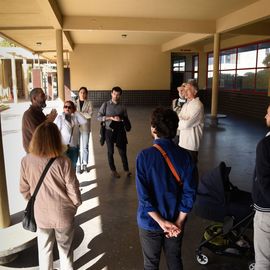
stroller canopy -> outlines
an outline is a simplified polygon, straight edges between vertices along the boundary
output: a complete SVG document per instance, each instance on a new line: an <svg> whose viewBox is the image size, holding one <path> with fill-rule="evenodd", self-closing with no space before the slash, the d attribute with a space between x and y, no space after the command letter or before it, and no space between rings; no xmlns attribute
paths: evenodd
<svg viewBox="0 0 270 270"><path fill-rule="evenodd" d="M195 213L200 217L212 220L223 222L225 216L233 216L237 221L249 214L253 210L250 206L252 203L251 194L248 192L240 190L230 182L229 175L232 168L226 166L225 162L221 162L219 166L208 172L203 175L200 179L197 192L197 196L195 204Z"/></svg>

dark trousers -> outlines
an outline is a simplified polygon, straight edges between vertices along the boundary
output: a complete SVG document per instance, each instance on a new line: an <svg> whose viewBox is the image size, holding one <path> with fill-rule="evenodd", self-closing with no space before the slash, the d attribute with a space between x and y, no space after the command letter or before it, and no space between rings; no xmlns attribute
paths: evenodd
<svg viewBox="0 0 270 270"><path fill-rule="evenodd" d="M107 150L108 160L110 168L112 171L116 171L116 169L114 161L114 156L113 158L114 152L114 146L115 142L113 140L113 132L109 130L106 130L105 137L106 142L107 146ZM118 151L122 161L123 167L125 171L129 171L129 167L127 157L127 145L125 144L124 143L121 147L117 147Z"/></svg>
<svg viewBox="0 0 270 270"><path fill-rule="evenodd" d="M192 161L193 161L195 166L193 172L193 178L196 182L197 186L199 182L199 174L197 165L198 163L198 151L187 150L186 148L187 152L188 151L191 157Z"/></svg>
<svg viewBox="0 0 270 270"><path fill-rule="evenodd" d="M147 231L139 228L140 239L143 253L144 261L144 270L159 270L159 265L162 248L166 259L167 266L169 270L183 270L183 267L181 255L181 250L183 234L182 232L178 237L166 238L164 232L157 232Z"/></svg>

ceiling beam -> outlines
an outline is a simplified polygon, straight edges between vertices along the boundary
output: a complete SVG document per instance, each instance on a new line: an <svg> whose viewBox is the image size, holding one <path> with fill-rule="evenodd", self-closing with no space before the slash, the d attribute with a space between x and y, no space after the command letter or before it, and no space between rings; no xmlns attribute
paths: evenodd
<svg viewBox="0 0 270 270"><path fill-rule="evenodd" d="M43 13L49 20L54 29L62 29L63 19L63 17L59 8L57 4L57 1L51 0L37 0L38 3Z"/></svg>
<svg viewBox="0 0 270 270"><path fill-rule="evenodd" d="M255 35L263 36L261 35L270 36L270 24L268 23L267 23L259 22L261 23L257 23L233 30L229 32L230 34L243 35Z"/></svg>
<svg viewBox="0 0 270 270"><path fill-rule="evenodd" d="M225 16L218 19L217 18L216 25L216 30L218 33L227 32L231 30L245 26L252 23L260 21L265 19L270 18L270 7L269 0L260 0L256 2L241 9L235 11Z"/></svg>
<svg viewBox="0 0 270 270"><path fill-rule="evenodd" d="M177 38L163 44L162 44L161 48L162 52L165 52L173 50L178 48L183 47L196 42L206 39L213 36L210 34L186 34Z"/></svg>
<svg viewBox="0 0 270 270"><path fill-rule="evenodd" d="M38 51L38 50L34 52L38 54L47 53L56 53L56 50L42 50ZM63 50L63 52L69 52L69 50Z"/></svg>
<svg viewBox="0 0 270 270"><path fill-rule="evenodd" d="M22 31L27 30L52 30L53 28L54 27L46 26L30 26L32 27L26 26L22 26L24 27L0 27L1 32L2 31L14 30L18 31L17 30L21 31L20 30Z"/></svg>
<svg viewBox="0 0 270 270"><path fill-rule="evenodd" d="M18 31L23 30L21 31L28 30L51 30L55 28L48 26L24 26L16 27L12 26L14 27L0 27L0 30L3 31L7 31L12 30L10 31L17 30L15 31L20 30Z"/></svg>
<svg viewBox="0 0 270 270"><path fill-rule="evenodd" d="M78 30L108 30L131 31L149 31L166 32L199 33L215 33L215 22L210 20L206 21L196 20L170 19L161 19L139 18L115 17L98 17L76 16L65 16L63 19L63 29L67 31Z"/></svg>
<svg viewBox="0 0 270 270"><path fill-rule="evenodd" d="M49 16L49 19L53 28L57 30L62 29L63 21L63 16L57 4L57 1L53 0L37 0L42 10L46 16ZM67 44L70 50L73 51L74 47L74 43L70 35L67 31L63 31L63 37Z"/></svg>
<svg viewBox="0 0 270 270"><path fill-rule="evenodd" d="M67 45L68 45L70 51L73 51L74 49L75 44L74 43L71 37L69 32L65 31L63 31L63 38L67 41Z"/></svg>

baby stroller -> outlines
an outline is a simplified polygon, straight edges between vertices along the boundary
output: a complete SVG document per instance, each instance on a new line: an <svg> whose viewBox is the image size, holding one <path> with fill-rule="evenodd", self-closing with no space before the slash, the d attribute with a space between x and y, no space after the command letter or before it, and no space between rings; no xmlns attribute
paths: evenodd
<svg viewBox="0 0 270 270"><path fill-rule="evenodd" d="M221 162L219 166L201 177L198 187L196 202L194 206L195 214L202 218L214 221L215 223L207 227L204 232L201 242L196 250L196 258L198 263L205 266L208 262L208 257L202 252L202 248L206 248L214 253L219 255L236 256L245 256L248 261L248 269L254 269L255 265L254 260L254 253L253 244L245 234L247 228L252 227L254 212L252 205L251 193L240 190L229 181L229 174L232 167L227 167L225 163Z"/></svg>

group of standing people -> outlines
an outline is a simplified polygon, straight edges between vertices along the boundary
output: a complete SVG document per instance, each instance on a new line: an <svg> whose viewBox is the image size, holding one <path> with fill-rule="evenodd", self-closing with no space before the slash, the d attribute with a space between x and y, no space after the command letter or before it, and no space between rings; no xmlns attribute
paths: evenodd
<svg viewBox="0 0 270 270"><path fill-rule="evenodd" d="M46 270L53 269L53 247L56 239L59 255L61 269L69 270L73 268L73 252L72 243L74 235L74 218L78 206L82 203L78 180L75 174L86 171L89 157L89 138L91 130L91 120L93 109L92 104L87 97L88 92L86 87L80 87L79 96L75 102L68 100L64 102L63 111L60 115L54 108L47 116L43 113L47 98L42 88L34 88L30 93L31 104L29 108L24 114L22 120L22 132L24 149L27 154L21 161L20 191L26 200L30 199L47 164L54 159L46 175L35 201L34 210L37 227L39 262L40 270ZM131 128L126 109L119 101L123 90L119 87L114 87L111 92L112 99L104 103L100 109L98 119L106 123L106 142L108 150L108 159L113 177L121 177L116 170L113 157L115 144L118 148L127 178L130 174L126 151L127 138L126 134Z"/></svg>
<svg viewBox="0 0 270 270"><path fill-rule="evenodd" d="M23 117L23 142L27 155L22 159L21 170L20 191L28 201L45 166L51 158L56 158L52 165L36 199L35 208L37 227L40 269L51 269L53 261L52 254L53 243L56 240L59 251L61 269L72 269L72 243L74 231L74 218L77 208L81 203L81 199L78 180L76 176L75 169L79 172L86 170L89 156L88 148L89 136L91 130L92 104L87 99L87 90L84 86L79 91L79 98L75 103L69 100L64 102L63 113L59 114L53 109L46 117L41 110L46 106L46 97L41 88L31 90L30 96L32 104ZM161 250L164 249L169 269L182 269L181 246L186 218L192 208L196 193L197 181L194 176L196 158L192 154L197 151L203 123L199 123L199 128L194 118L202 119L200 103L195 98L197 90L196 85L189 82L181 90L181 96L174 108L181 106L177 115L172 109L158 108L154 110L151 116L151 133L154 139L154 146L144 150L138 154L136 162L136 184L139 203L137 217L143 251L145 269L158 269ZM118 86L111 89L111 99L103 103L98 112L97 119L105 124L105 139L107 147L107 156L112 177L120 179L120 174L117 170L114 160L114 145L118 150L126 177L131 176L127 156L127 137L126 132L130 131L131 125L126 108L121 102L122 89ZM164 159L164 151L177 174L177 178ZM180 148L173 141L178 131ZM81 145L81 155L78 168L77 164ZM185 143L186 149L181 145Z"/></svg>
<svg viewBox="0 0 270 270"><path fill-rule="evenodd" d="M76 103L69 101L64 101L63 113L58 114L54 108L47 116L42 111L46 106L46 96L41 88L34 88L30 93L31 104L28 110L23 114L22 125L23 145L27 155L22 159L21 166L20 191L27 201L33 194L39 179L50 159L55 159L48 171L36 198L34 206L35 219L37 224L37 228L39 259L39 265L41 270L46 270L53 269L53 247L56 239L59 255L61 269L65 269L69 270L73 269L73 252L72 243L74 235L74 218L78 206L82 203L78 180L76 176L75 170L79 154L79 147L81 142L82 159L79 159L79 172L87 170L89 152L88 147L89 136L91 129L92 103L87 100L87 88L81 87L79 91L79 97Z"/></svg>
<svg viewBox="0 0 270 270"><path fill-rule="evenodd" d="M28 201L33 194L41 175L52 158L54 160L48 171L40 189L36 197L34 207L35 218L37 226L39 265L41 270L46 270L53 269L53 250L54 242L56 241L59 253L60 263L61 269L65 269L69 270L73 269L73 249L72 245L74 234L74 219L78 206L82 203L78 180L75 173L71 160L63 154L66 149L63 145L63 138L57 125L53 123L58 116L56 110L52 110L46 117L42 111L46 104L46 96L41 88L35 88L30 92L31 104L29 109L23 114L22 125L23 144L27 155L21 160L20 185L20 191L25 199Z"/></svg>
<svg viewBox="0 0 270 270"><path fill-rule="evenodd" d="M172 109L178 114L179 119L179 123L177 133L176 142L181 147L187 150L190 154L194 162L197 163L198 159L198 153L203 133L204 121L204 107L202 103L197 95L198 91L198 85L196 80L191 79L177 88L179 94L179 98L173 101L172 105Z"/></svg>
<svg viewBox="0 0 270 270"><path fill-rule="evenodd" d="M59 129L62 135L63 143L67 147L66 154L71 160L74 168L76 168L76 172L79 173L86 172L89 156L89 138L91 130L91 119L93 111L93 107L91 101L87 99L88 93L86 86L79 89L79 96L75 103L71 100L65 101L63 109L63 113L57 116L55 122Z"/></svg>
<svg viewBox="0 0 270 270"><path fill-rule="evenodd" d="M144 260L144 269L151 270L158 269L162 248L165 255L168 269L183 269L181 254L181 248L185 222L195 200L198 177L197 168L198 152L203 132L204 120L204 107L197 96L198 86L196 80L190 80L178 87L179 98L173 101L172 109L156 108L151 114L151 134L154 140L152 146L140 152L136 160L136 185L139 204L138 203L137 219ZM72 244L74 233L74 218L78 206L82 203L78 180L75 171L82 172L87 170L89 151L89 135L91 131L91 120L93 109L91 102L87 98L87 88L82 86L79 90L79 97L76 102L68 101L64 103L63 113L58 115L54 108L46 117L42 111L46 106L46 96L41 88L35 88L30 92L31 107L24 113L22 123L23 145L27 155L22 159L21 167L20 190L25 199L29 200L35 189L39 178L50 159L55 159L40 190L35 202L35 216L38 229L37 229L40 270L52 269L53 261L52 252L55 239L58 247L61 269L73 269L73 255ZM269 187L270 149L270 139L269 133L258 144L256 152L256 163L252 194L256 212L254 220L254 241L256 262L255 270L270 269L270 230L269 223L270 202L268 194ZM127 138L126 133L131 127L126 108L120 101L122 93L121 87L114 87L111 92L111 100L103 103L99 110L97 119L105 123L105 139L107 146L107 155L112 177L120 178L114 162L114 145L118 150L123 164L123 168L127 177L131 176L127 156ZM265 116L267 126L270 127L270 105ZM81 143L81 156L77 164Z"/></svg>
<svg viewBox="0 0 270 270"><path fill-rule="evenodd" d="M91 101L87 99L88 92L86 87L81 87L79 90L79 97L75 103L70 100L64 102L63 111L59 116L54 108L46 117L42 111L46 106L46 96L44 92L41 88L34 88L30 93L31 107L23 114L22 124L23 146L27 154L29 151L29 145L35 130L42 122L54 122L58 127L62 137L62 142L66 149L66 155L71 159L74 169L78 163L77 172L80 173L87 171L87 167L89 155L89 138L91 130L91 120L93 109ZM80 158L78 159L80 151L81 153Z"/></svg>

